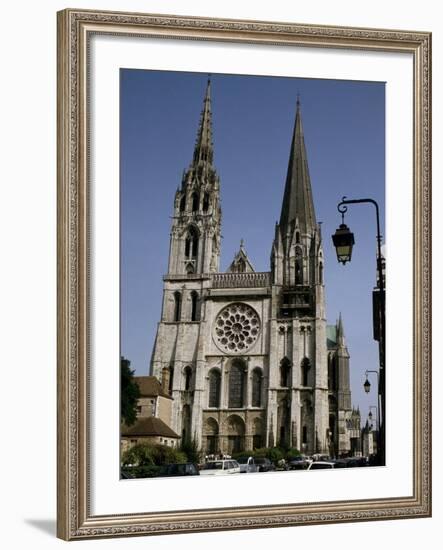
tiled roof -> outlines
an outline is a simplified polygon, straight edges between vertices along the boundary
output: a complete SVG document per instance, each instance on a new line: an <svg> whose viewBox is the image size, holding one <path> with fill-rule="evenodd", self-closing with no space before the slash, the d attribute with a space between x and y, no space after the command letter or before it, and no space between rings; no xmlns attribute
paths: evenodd
<svg viewBox="0 0 443 550"><path fill-rule="evenodd" d="M158 379L154 376L137 376L133 378L138 385L140 390L141 397L155 397L160 396L171 399L173 398L165 392L162 387Z"/></svg>
<svg viewBox="0 0 443 550"><path fill-rule="evenodd" d="M177 434L159 418L155 417L139 418L134 425L130 426L123 424L121 431L121 436L161 436L179 439L177 438L181 437Z"/></svg>

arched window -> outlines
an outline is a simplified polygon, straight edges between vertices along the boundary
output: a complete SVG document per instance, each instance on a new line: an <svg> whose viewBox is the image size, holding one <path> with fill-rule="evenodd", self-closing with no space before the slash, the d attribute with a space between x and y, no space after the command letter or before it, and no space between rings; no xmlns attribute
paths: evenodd
<svg viewBox="0 0 443 550"><path fill-rule="evenodd" d="M206 212L209 208L209 194L207 193L204 194L203 205L203 211Z"/></svg>
<svg viewBox="0 0 443 550"><path fill-rule="evenodd" d="M173 365L170 365L169 368L169 382L168 391L169 395L172 395L173 386L173 382L174 370Z"/></svg>
<svg viewBox="0 0 443 550"><path fill-rule="evenodd" d="M198 309L198 294L196 291L192 291L191 294L191 321L197 321Z"/></svg>
<svg viewBox="0 0 443 550"><path fill-rule="evenodd" d="M295 236L295 240L296 244L299 244L300 242L300 235L299 231L297 231Z"/></svg>
<svg viewBox="0 0 443 550"><path fill-rule="evenodd" d="M298 284L303 284L303 268L302 251L299 246L298 248L297 246L295 253L295 283Z"/></svg>
<svg viewBox="0 0 443 550"><path fill-rule="evenodd" d="M253 370L252 377L252 407L261 407L262 382L262 375L261 370L257 368Z"/></svg>
<svg viewBox="0 0 443 550"><path fill-rule="evenodd" d="M218 444L218 439L219 429L218 424L216 420L212 418L208 418L205 423L204 430L206 437L206 454L213 454L217 453L219 445Z"/></svg>
<svg viewBox="0 0 443 550"><path fill-rule="evenodd" d="M199 194L197 193L193 193L192 196L192 211L195 212L199 210Z"/></svg>
<svg viewBox="0 0 443 550"><path fill-rule="evenodd" d="M180 212L184 212L186 205L186 196L184 195L180 201Z"/></svg>
<svg viewBox="0 0 443 550"><path fill-rule="evenodd" d="M329 357L328 374L328 389L334 392L337 388L337 382L336 361L336 356L331 354Z"/></svg>
<svg viewBox="0 0 443 550"><path fill-rule="evenodd" d="M263 445L263 426L262 422L259 418L255 418L253 422L253 427L252 425L253 433L253 449L257 449L262 447Z"/></svg>
<svg viewBox="0 0 443 550"><path fill-rule="evenodd" d="M185 243L185 258L196 259L198 252L198 244L199 238L197 229L193 226L191 226L188 231Z"/></svg>
<svg viewBox="0 0 443 550"><path fill-rule="evenodd" d="M229 408L242 408L244 400L244 389L245 367L243 362L238 360L234 360L231 367L229 377Z"/></svg>
<svg viewBox="0 0 443 550"><path fill-rule="evenodd" d="M304 386L308 386L308 374L310 367L310 362L308 358L304 357L301 362L301 366L302 384Z"/></svg>
<svg viewBox="0 0 443 550"><path fill-rule="evenodd" d="M290 385L290 376L291 364L288 358L286 357L281 361L280 366L280 385L283 387L289 387Z"/></svg>
<svg viewBox="0 0 443 550"><path fill-rule="evenodd" d="M319 267L319 284L323 284L323 264L324 263L320 262Z"/></svg>
<svg viewBox="0 0 443 550"><path fill-rule="evenodd" d="M289 433L288 426L288 402L286 397L279 402L277 410L278 439L278 445L281 447L285 447L287 444L287 437Z"/></svg>
<svg viewBox="0 0 443 550"><path fill-rule="evenodd" d="M183 406L182 413L182 428L181 433L182 439L182 443L187 443L190 441L191 431L191 411L190 406L187 404Z"/></svg>
<svg viewBox="0 0 443 550"><path fill-rule="evenodd" d="M175 291L177 292L174 292L174 315L173 319L175 323L180 321L181 311L181 295L179 291Z"/></svg>
<svg viewBox="0 0 443 550"><path fill-rule="evenodd" d="M221 375L219 370L214 369L209 372L209 398L208 403L209 407L219 408L220 404Z"/></svg>
<svg viewBox="0 0 443 550"><path fill-rule="evenodd" d="M242 273L246 271L246 264L243 258L240 258L238 262L237 263L237 272Z"/></svg>
<svg viewBox="0 0 443 550"><path fill-rule="evenodd" d="M233 415L228 418L227 422L228 442L228 454L232 454L244 450L245 438L245 425L244 421L238 415Z"/></svg>
<svg viewBox="0 0 443 550"><path fill-rule="evenodd" d="M192 372L192 368L188 366L184 369L184 389L187 391L191 389Z"/></svg>

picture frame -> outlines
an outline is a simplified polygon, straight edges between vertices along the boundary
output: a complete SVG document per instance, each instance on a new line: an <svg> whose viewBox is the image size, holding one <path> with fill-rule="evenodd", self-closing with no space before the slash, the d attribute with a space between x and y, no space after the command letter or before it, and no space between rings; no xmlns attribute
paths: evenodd
<svg viewBox="0 0 443 550"><path fill-rule="evenodd" d="M58 475L58 536L66 540L136 535L148 535L376 520L427 517L431 516L431 274L431 34L424 32L319 26L287 23L229 20L69 9L58 13L58 375ZM96 315L91 312L91 266L98 250L90 245L97 205L92 199L90 150L95 147L91 134L90 80L96 67L91 61L91 41L94 36L121 37L162 42L166 40L193 41L205 44L243 44L276 48L311 48L323 52L341 50L359 53L377 52L380 56L400 53L409 55L413 66L413 134L411 160L413 167L412 212L412 237L408 241L412 254L413 290L410 299L413 314L412 341L412 447L411 492L404 496L289 503L270 503L257 505L184 509L160 509L148 512L143 509L131 512L95 513L92 507L94 467L90 452L95 422L90 421L93 406L92 381L93 333Z"/></svg>

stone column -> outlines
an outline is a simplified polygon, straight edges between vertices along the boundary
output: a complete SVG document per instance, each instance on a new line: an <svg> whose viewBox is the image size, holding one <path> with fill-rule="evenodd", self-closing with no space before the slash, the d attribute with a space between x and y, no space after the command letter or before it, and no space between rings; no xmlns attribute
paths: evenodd
<svg viewBox="0 0 443 550"><path fill-rule="evenodd" d="M221 385L220 406L223 410L228 408L228 374L227 365L224 357L222 357L221 362Z"/></svg>
<svg viewBox="0 0 443 550"><path fill-rule="evenodd" d="M252 382L251 378L252 374L251 363L251 358L247 356L247 366L245 379L246 383L246 389L245 387L246 393L246 408L249 409L251 408L252 390Z"/></svg>

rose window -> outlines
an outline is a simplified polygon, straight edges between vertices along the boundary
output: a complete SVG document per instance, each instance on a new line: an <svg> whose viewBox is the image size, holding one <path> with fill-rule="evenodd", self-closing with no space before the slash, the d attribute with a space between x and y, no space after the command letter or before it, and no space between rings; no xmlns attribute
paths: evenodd
<svg viewBox="0 0 443 550"><path fill-rule="evenodd" d="M237 303L226 307L221 311L216 320L214 328L214 338L217 345L221 350L230 353L240 353L246 351L254 345L260 333L260 320L256 311L251 307L245 304Z"/></svg>

